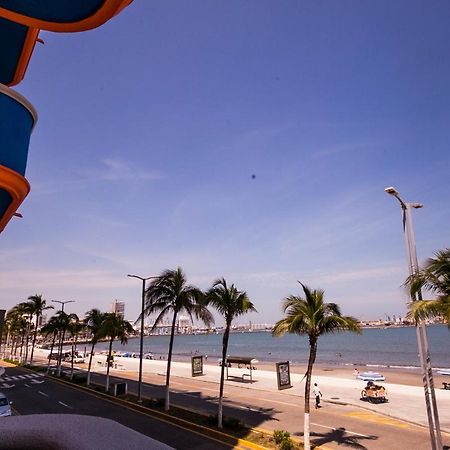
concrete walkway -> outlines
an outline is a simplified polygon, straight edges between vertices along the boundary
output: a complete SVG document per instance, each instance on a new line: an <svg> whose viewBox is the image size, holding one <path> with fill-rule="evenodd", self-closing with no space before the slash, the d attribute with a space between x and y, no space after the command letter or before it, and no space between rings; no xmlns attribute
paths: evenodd
<svg viewBox="0 0 450 450"><path fill-rule="evenodd" d="M366 383L362 381L350 378L348 379L329 376L313 376L313 381L319 384L325 402L345 403L364 408L396 418L428 427L423 388L414 386L386 383L381 383L387 390L389 402L382 404L372 404L360 400L360 394ZM303 375L291 374L292 388L278 392L276 375L275 371L257 370L253 372L254 383L245 383L227 380L226 384L232 384L241 388L261 390L267 392L275 391L287 396L303 396L304 388ZM450 432L450 391L437 388L436 393L442 431ZM119 376L122 371L129 371L138 373L139 359L119 357L115 356L115 363L118 369L112 369L110 373ZM150 374L165 374L167 361L162 360L143 360L143 372ZM183 378L191 378L191 364L182 362L172 362L171 375ZM218 383L220 378L220 366L204 365L204 376L200 377L201 381ZM94 355L92 368L96 371L103 372L107 356L99 355ZM232 368L229 374L239 376L246 371L242 369Z"/></svg>

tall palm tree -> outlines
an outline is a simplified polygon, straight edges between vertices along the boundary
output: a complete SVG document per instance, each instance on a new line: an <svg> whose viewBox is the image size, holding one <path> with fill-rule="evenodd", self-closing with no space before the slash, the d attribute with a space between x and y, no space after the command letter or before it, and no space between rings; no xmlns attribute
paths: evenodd
<svg viewBox="0 0 450 450"><path fill-rule="evenodd" d="M6 316L6 322L8 325L8 329L10 336L11 344L11 348L10 352L11 356L15 358L17 355L17 350L20 342L21 346L19 359L22 355L22 349L25 335L28 327L28 323L24 316L26 313L23 306L23 303L19 303L9 310Z"/></svg>
<svg viewBox="0 0 450 450"><path fill-rule="evenodd" d="M29 296L27 304L29 305L30 310L35 317L35 322L31 353L30 360L30 365L32 365L34 352L39 324L39 320L45 310L53 309L53 306L47 306L46 301L41 294L36 294L32 296Z"/></svg>
<svg viewBox="0 0 450 450"><path fill-rule="evenodd" d="M48 374L50 369L51 361L51 357L53 353L54 347L58 333L60 332L61 327L60 320L58 315L53 315L50 319L41 329L41 333L46 336L52 335L52 341L49 355L48 359L48 363L46 373Z"/></svg>
<svg viewBox="0 0 450 450"><path fill-rule="evenodd" d="M71 370L70 379L73 380L74 366L74 358L76 350L78 336L80 332L84 329L84 324L80 322L80 321L77 315L73 314L72 319L68 327L68 331L72 339L71 356Z"/></svg>
<svg viewBox="0 0 450 450"><path fill-rule="evenodd" d="M86 383L89 387L90 384L91 368L95 345L97 344L99 337L99 332L102 326L103 322L105 318L105 314L98 309L94 308L86 313L85 318L85 323L87 327L91 334L91 350L89 359L87 379Z"/></svg>
<svg viewBox="0 0 450 450"><path fill-rule="evenodd" d="M443 317L450 329L450 248L436 252L434 258L430 258L425 262L425 267L416 274L409 277L406 282L409 287L412 298L420 298L410 303L408 317L414 319L417 323L421 320L436 317ZM437 296L435 300L422 300L421 293L422 288Z"/></svg>
<svg viewBox="0 0 450 450"><path fill-rule="evenodd" d="M356 333L361 333L361 329L357 319L349 316L342 316L339 306L334 303L326 303L324 300L324 290L312 290L300 282L303 289L304 297L291 295L283 299L283 310L285 317L277 322L272 331L273 336L280 336L286 333L304 335L308 335L310 348L305 387L304 424L304 442L305 450L310 450L310 389L313 366L316 358L318 340L320 336L325 334L344 331L350 331Z"/></svg>
<svg viewBox="0 0 450 450"><path fill-rule="evenodd" d="M25 302L21 302L16 305L10 310L10 315L13 321L14 330L16 331L16 343L15 354L16 354L18 342L20 339L20 349L19 358L22 363L26 362L28 350L28 346L26 345L25 354L24 358L22 358L23 352L23 345L28 343L28 337L30 325L30 321L31 313L30 306Z"/></svg>
<svg viewBox="0 0 450 450"><path fill-rule="evenodd" d="M61 375L63 347L65 339L66 334L69 329L71 322L78 320L78 316L74 313L68 314L61 310L57 312L59 328L60 337L59 354L58 356L57 373L58 378Z"/></svg>
<svg viewBox="0 0 450 450"><path fill-rule="evenodd" d="M212 305L224 318L226 325L222 345L222 358L219 393L218 420L218 427L223 428L223 404L224 374L228 347L229 337L231 326L234 319L239 316L249 312L257 312L253 304L248 298L246 293L237 289L234 285L228 286L225 279L223 278L215 281L209 290L206 295L208 304Z"/></svg>
<svg viewBox="0 0 450 450"><path fill-rule="evenodd" d="M105 313L103 322L98 334L98 338L104 338L109 337L110 340L109 345L109 350L107 360L107 365L106 384L105 388L108 393L109 389L109 373L112 360L111 356L112 352L112 344L115 339L119 339L122 345L126 344L128 341L128 336L134 331L132 326L129 322L125 320L119 315L115 313Z"/></svg>
<svg viewBox="0 0 450 450"><path fill-rule="evenodd" d="M189 315L192 321L194 316L208 325L212 323L213 319L211 314L207 309L202 291L196 287L191 285L187 285L186 277L181 268L179 267L175 270L166 270L157 278L152 281L145 292L145 307L144 314L149 315L155 313L159 313L153 326L152 331L161 322L166 315L172 314L172 322L166 374L166 383L165 410L168 411L170 407L169 398L169 393L170 377L172 354L177 317L180 312L184 311Z"/></svg>

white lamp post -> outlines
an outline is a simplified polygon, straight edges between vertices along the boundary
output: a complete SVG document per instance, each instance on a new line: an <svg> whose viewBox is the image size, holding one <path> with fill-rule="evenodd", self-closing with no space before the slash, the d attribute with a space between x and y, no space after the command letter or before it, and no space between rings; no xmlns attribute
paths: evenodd
<svg viewBox="0 0 450 450"><path fill-rule="evenodd" d="M423 378L423 382L429 427L431 442L433 450L442 450L442 442L438 411L436 400L429 347L427 332L425 323L421 320L416 326L419 355ZM397 199L401 205L403 230L407 252L409 275L413 276L419 271L412 219L411 210L424 207L419 203L407 203L402 200L397 190L393 187L388 187L384 191ZM411 294L411 301L422 300L422 295L420 289L416 296Z"/></svg>

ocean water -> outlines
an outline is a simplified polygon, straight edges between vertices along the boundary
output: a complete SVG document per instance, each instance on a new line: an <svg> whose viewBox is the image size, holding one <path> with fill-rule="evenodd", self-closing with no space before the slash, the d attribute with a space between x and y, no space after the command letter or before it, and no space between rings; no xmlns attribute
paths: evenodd
<svg viewBox="0 0 450 450"><path fill-rule="evenodd" d="M353 365L373 367L418 367L419 362L415 327L401 328L365 329L360 336L348 332L323 336L319 339L317 360L319 364ZM307 362L309 349L308 340L305 336L291 335L275 338L268 332L253 332L249 333L231 333L229 343L228 354L232 355L253 357L262 362L272 362L288 360L294 363L302 364ZM189 359L194 354L208 355L208 361L213 361L221 357L222 334L209 334L205 335L176 335L174 343L174 356L179 360ZM427 326L432 364L436 368L450 368L450 333L446 326ZM152 336L144 338L144 352L152 352L156 358L167 356L169 341L169 336ZM127 345L123 346L118 342L114 342L113 347L117 351L139 352L139 338L134 338L129 340ZM107 350L108 344L103 342L96 345L96 351Z"/></svg>

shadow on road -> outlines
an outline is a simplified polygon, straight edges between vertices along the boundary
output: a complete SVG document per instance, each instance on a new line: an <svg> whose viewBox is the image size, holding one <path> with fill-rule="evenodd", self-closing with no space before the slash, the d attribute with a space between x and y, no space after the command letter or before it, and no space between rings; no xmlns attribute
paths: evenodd
<svg viewBox="0 0 450 450"><path fill-rule="evenodd" d="M367 447L363 445L360 441L367 440L373 441L378 439L378 436L373 435L369 436L357 436L348 434L344 427L340 427L332 430L327 433L311 433L311 442L317 446L324 445L328 443L334 442L341 446L346 446L352 448L363 450L367 450ZM303 436L303 433L298 433L297 436Z"/></svg>

